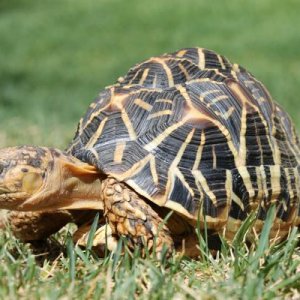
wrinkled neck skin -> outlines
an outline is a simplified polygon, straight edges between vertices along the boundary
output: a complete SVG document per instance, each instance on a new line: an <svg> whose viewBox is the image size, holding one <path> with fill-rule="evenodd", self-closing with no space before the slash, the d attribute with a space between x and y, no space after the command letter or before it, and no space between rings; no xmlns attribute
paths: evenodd
<svg viewBox="0 0 300 300"><path fill-rule="evenodd" d="M42 186L38 190L19 205L17 210L24 211L43 211L62 210L66 209L70 210L83 209L103 210L103 203L101 195L101 182L104 178L95 167L91 166L80 161L74 157L68 156L63 152L55 150L53 162L50 163L44 180Z"/></svg>

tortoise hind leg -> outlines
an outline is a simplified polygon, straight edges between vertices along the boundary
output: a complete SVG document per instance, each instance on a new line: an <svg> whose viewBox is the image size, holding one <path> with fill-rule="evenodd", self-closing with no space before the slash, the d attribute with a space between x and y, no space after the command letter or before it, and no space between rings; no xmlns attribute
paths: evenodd
<svg viewBox="0 0 300 300"><path fill-rule="evenodd" d="M109 178L103 183L104 209L104 214L106 217L113 233L118 236L125 236L128 241L128 246L133 249L137 246L142 248L142 254L145 252L146 248L151 252L155 249L156 255L160 257L165 247L168 255L173 251L174 245L169 230L165 225L163 219L138 195L124 184L119 182L113 178Z"/></svg>
<svg viewBox="0 0 300 300"><path fill-rule="evenodd" d="M112 230L108 224L102 224L100 220L98 228L94 234L92 248L99 257L105 257L106 249L111 252L115 252L117 248L117 241L116 237L112 234ZM87 223L79 227L77 231L73 235L73 241L78 245L86 249L88 241L91 228L91 224Z"/></svg>

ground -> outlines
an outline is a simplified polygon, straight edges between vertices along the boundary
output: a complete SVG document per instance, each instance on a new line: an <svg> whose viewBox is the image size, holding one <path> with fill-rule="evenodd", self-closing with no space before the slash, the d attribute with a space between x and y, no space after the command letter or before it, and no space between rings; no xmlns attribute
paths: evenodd
<svg viewBox="0 0 300 300"><path fill-rule="evenodd" d="M46 0L42 1L24 0L0 0L0 147L27 144L54 146L62 149L67 146L75 131L77 122L92 100L102 88L114 82L134 64L151 56L189 46L200 46L215 50L227 56L231 61L240 63L265 84L273 96L290 114L300 130L300 106L299 102L300 70L299 49L300 45L299 22L300 3L296 0L255 0L251 1L231 0L204 1L200 0L152 0L109 0ZM225 243L222 251L217 258L207 254L204 240L198 242L204 256L201 261L191 260L174 255L171 259L158 262L152 258L140 259L138 254L108 256L104 259L97 258L92 251L85 251L73 246L69 234L74 229L69 226L51 240L50 255L37 255L28 246L21 244L7 232L0 232L0 298L45 299L99 298L116 299L239 299L300 298L300 257L296 245L299 238L294 231L287 242L278 246L269 246L266 242L268 225L257 247L249 249L244 245L243 238L247 223L231 246Z"/></svg>

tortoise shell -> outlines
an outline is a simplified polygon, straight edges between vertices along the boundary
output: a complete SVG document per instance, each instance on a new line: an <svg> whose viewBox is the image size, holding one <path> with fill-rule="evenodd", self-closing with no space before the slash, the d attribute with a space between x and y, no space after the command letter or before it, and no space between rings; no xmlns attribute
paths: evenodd
<svg viewBox="0 0 300 300"><path fill-rule="evenodd" d="M70 153L81 160L97 167L100 171L128 184L136 192L158 205L170 208L191 220L206 218L209 228L222 228L226 223L234 232L251 211L257 211L257 219L263 221L271 203L277 203L277 222L283 229L299 223L299 141L289 117L272 99L265 87L247 71L239 65L230 63L226 58L212 51L200 48L186 48L173 53L151 58L135 66L114 85L107 87L90 106L86 114L80 121L76 135L69 149Z"/></svg>

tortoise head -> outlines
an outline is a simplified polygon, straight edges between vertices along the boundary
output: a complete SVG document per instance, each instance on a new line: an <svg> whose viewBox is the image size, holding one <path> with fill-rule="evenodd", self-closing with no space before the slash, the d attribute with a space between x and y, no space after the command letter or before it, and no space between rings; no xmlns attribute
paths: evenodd
<svg viewBox="0 0 300 300"><path fill-rule="evenodd" d="M90 197L95 198L97 192L97 200L99 200L101 187L98 171L93 167L83 163L65 152L51 148L42 147L23 146L0 149L0 209L4 209L26 211L40 211L62 209L66 208L77 209L82 207L87 208L93 205L89 203ZM80 201L86 198L87 202ZM100 186L97 191L95 186Z"/></svg>
<svg viewBox="0 0 300 300"><path fill-rule="evenodd" d="M2 149L0 151L0 208L11 209L15 210L29 198L40 190L41 190L48 175L49 171L53 166L53 156L48 148L23 146L21 147L14 147Z"/></svg>

